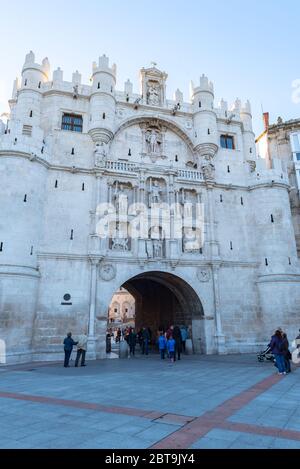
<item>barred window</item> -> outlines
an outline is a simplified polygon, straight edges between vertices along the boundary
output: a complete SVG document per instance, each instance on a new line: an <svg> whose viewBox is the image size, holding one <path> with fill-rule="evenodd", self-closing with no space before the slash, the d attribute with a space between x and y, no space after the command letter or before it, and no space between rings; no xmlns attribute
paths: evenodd
<svg viewBox="0 0 300 469"><path fill-rule="evenodd" d="M70 114L64 113L62 119L62 127L61 125L62 130L74 131L77 132L82 132L82 130L83 120L81 115Z"/></svg>

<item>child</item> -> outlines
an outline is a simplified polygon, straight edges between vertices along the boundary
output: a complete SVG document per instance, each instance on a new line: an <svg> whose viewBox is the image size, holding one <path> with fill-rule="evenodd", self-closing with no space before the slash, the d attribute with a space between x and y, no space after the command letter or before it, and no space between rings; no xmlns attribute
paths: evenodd
<svg viewBox="0 0 300 469"><path fill-rule="evenodd" d="M159 349L160 353L161 359L165 359L165 352L167 344L167 341L165 337L164 336L163 332L160 332L160 336L158 340Z"/></svg>
<svg viewBox="0 0 300 469"><path fill-rule="evenodd" d="M167 342L167 348L169 353L170 361L173 362L174 362L175 352L175 339L174 341L172 334Z"/></svg>

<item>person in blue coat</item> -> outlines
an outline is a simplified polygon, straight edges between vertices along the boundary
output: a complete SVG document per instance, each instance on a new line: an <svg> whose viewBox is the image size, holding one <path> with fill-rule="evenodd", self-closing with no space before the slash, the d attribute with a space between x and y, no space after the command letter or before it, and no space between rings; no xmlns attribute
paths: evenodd
<svg viewBox="0 0 300 469"><path fill-rule="evenodd" d="M73 333L69 332L63 342L64 346L65 359L64 360L64 367L69 367L69 362L73 347L73 346L78 344L78 342L75 342L72 338L72 334Z"/></svg>
<svg viewBox="0 0 300 469"><path fill-rule="evenodd" d="M163 332L160 332L160 337L159 335L158 343L160 354L161 359L165 359L165 353L167 346L167 341L165 337Z"/></svg>
<svg viewBox="0 0 300 469"><path fill-rule="evenodd" d="M171 363L172 362L174 362L175 356L175 351L176 343L172 335L171 335L168 340L167 343L167 348L169 355Z"/></svg>

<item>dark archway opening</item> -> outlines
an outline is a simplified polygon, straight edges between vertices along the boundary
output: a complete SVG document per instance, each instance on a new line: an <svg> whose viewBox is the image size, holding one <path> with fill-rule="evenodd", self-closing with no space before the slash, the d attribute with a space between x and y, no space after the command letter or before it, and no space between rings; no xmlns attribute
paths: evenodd
<svg viewBox="0 0 300 469"><path fill-rule="evenodd" d="M191 286L181 278L173 274L156 271L153 271L140 274L128 280L122 286L135 298L135 328L138 330L143 327L147 327L151 329L154 339L157 335L157 331L165 330L172 324L180 326L186 326L189 328L194 341L194 350L200 352L201 350L201 345L199 341L203 340L202 319L204 314L202 305L198 296Z"/></svg>

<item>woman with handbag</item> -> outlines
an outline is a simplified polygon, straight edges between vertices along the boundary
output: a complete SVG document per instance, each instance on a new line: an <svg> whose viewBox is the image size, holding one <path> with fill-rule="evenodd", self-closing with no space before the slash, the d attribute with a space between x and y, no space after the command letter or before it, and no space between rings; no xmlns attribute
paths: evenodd
<svg viewBox="0 0 300 469"><path fill-rule="evenodd" d="M286 372L289 373L291 372L290 359L292 358L291 354L289 350L289 342L287 338L287 334L286 333L282 333L282 348L284 359Z"/></svg>

